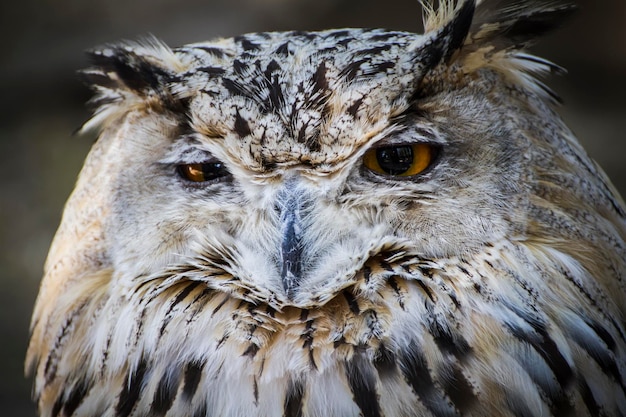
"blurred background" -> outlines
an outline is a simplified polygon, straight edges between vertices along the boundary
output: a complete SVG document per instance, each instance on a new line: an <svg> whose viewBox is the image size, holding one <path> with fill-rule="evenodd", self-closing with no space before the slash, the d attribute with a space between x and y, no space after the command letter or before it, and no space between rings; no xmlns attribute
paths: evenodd
<svg viewBox="0 0 626 417"><path fill-rule="evenodd" d="M413 31L421 31L421 13L415 0L93 0L21 0L3 1L0 7L0 32L4 50L0 63L0 336L0 414L9 417L35 417L35 409L30 400L31 381L23 378L23 363L31 311L36 295L47 249L60 219L63 206L84 158L95 138L91 136L78 137L72 133L90 116L83 106L90 93L77 79L75 71L88 65L82 51L94 46L122 39L135 39L151 32L171 46L254 31L301 29L310 30L334 27L377 27ZM581 9L565 27L544 39L533 51L568 68L569 75L546 80L566 101L561 113L592 156L603 166L622 194L626 194L626 16L626 2L622 0L578 0Z"/></svg>

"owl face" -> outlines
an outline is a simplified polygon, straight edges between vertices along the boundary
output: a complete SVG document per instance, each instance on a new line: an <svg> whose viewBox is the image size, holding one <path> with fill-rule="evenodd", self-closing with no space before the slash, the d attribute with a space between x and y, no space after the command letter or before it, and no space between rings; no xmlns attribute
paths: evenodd
<svg viewBox="0 0 626 417"><path fill-rule="evenodd" d="M555 65L520 50L571 9L553 4L516 5L474 17L475 1L451 2L426 7L426 34L360 29L252 34L172 49L156 41L107 47L91 53L95 66L83 73L95 92L95 115L84 128L101 127L101 134L86 162L51 249L34 317L28 361L36 371L36 393L42 416L207 416L406 416L565 415L626 414L624 335L626 224L623 203L554 111L555 96L531 74L561 70Z"/></svg>
<svg viewBox="0 0 626 417"><path fill-rule="evenodd" d="M133 266L126 276L150 275L168 266L199 256L227 262L226 272L240 283L282 303L306 306L331 298L346 287L371 256L393 247L428 257L442 257L465 254L496 241L516 227L513 206L523 199L523 154L528 145L514 120L495 117L499 104L487 86L496 75L490 72L447 86L445 90L420 97L420 84L433 41L430 37L386 31L343 30L314 33L275 33L250 35L213 43L192 45L172 52L186 69L171 76L165 92L174 103L164 113L144 108L126 115L114 139L120 165L113 170L121 174L109 185L116 190L110 227L119 268ZM509 103L515 114L526 112L525 103ZM445 76L455 78L460 70L451 68Z"/></svg>

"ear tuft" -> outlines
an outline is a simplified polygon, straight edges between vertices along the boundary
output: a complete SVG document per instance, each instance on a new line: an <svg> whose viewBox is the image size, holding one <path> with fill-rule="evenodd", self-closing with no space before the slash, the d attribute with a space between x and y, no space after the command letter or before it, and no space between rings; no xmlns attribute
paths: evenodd
<svg viewBox="0 0 626 417"><path fill-rule="evenodd" d="M176 101L170 91L170 85L178 73L185 70L185 66L171 49L153 37L141 42L108 46L87 52L94 66L80 72L82 79L96 93L89 103L94 109L94 116L84 124L80 131L88 130L101 125L109 119L123 114L132 108L171 105Z"/></svg>
<svg viewBox="0 0 626 417"><path fill-rule="evenodd" d="M485 68L500 72L511 82L533 91L554 103L559 103L558 97L547 87L535 78L532 74L553 73L564 73L562 68L543 59L529 55L525 51L537 38L558 27L577 9L574 5L555 1L525 0L438 0L438 7L434 7L432 2L423 0L426 34L431 39L423 46L422 55L426 57L423 61L427 69L442 68L441 65L458 68L464 73L469 73Z"/></svg>
<svg viewBox="0 0 626 417"><path fill-rule="evenodd" d="M168 73L162 68L152 63L144 56L139 55L132 50L119 46L112 49L100 50L88 52L90 59L97 68L97 72L85 71L83 73L87 82L92 85L98 85L102 87L127 88L141 94L150 91L157 91L168 78Z"/></svg>
<svg viewBox="0 0 626 417"><path fill-rule="evenodd" d="M431 36L432 40L425 48L426 56L425 64L427 68L431 68L440 64L443 62L447 63L455 52L463 46L471 28L476 5L476 0L465 0L460 2L452 1L440 1L437 8L430 2L421 1L424 12L424 24L427 36Z"/></svg>
<svg viewBox="0 0 626 417"><path fill-rule="evenodd" d="M520 49L528 46L538 38L559 27L577 10L576 5L552 1L548 2L532 1L509 1L497 8L490 8L490 3L496 3L495 0L488 0L481 3L471 32L473 41L482 43L489 42L502 48L509 47Z"/></svg>

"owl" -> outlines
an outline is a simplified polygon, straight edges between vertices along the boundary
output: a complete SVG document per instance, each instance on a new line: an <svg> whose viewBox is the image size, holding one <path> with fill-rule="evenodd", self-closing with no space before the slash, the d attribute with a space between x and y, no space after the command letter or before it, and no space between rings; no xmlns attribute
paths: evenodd
<svg viewBox="0 0 626 417"><path fill-rule="evenodd" d="M255 33L172 49L156 40L106 46L90 53L94 65L82 74L95 91L95 113L82 129L100 129L99 137L86 160L50 250L32 321L32 336L26 359L41 416L172 417L240 416L285 417L626 416L626 206L604 173L587 155L555 110L558 99L537 77L563 71L559 66L525 52L527 46L573 11L571 5L536 1L440 0L436 5L423 1L425 34L369 29Z"/></svg>

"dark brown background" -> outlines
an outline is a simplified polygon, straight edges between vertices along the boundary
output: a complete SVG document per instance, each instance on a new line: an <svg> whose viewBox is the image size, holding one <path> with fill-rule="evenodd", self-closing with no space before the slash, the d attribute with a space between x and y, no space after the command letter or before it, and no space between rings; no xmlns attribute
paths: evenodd
<svg viewBox="0 0 626 417"><path fill-rule="evenodd" d="M87 65L82 50L122 38L133 39L151 32L173 46L251 31L301 29L320 29L334 27L375 27L419 31L421 16L416 0L181 0L20 0L3 2L0 6L0 37L3 41L0 65L0 199L0 335L0 408L4 416L31 417L36 415L29 399L30 382L23 377L22 365L28 337L28 324L48 246L58 223L63 205L94 137L76 137L71 134L88 116L83 104L89 96L88 91L76 80L75 71ZM626 189L626 140L626 4L623 0L579 0L581 9L568 25L537 46L533 51L568 68L568 76L548 79L548 83L566 100L562 113L590 153L605 169L623 194Z"/></svg>

